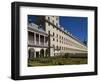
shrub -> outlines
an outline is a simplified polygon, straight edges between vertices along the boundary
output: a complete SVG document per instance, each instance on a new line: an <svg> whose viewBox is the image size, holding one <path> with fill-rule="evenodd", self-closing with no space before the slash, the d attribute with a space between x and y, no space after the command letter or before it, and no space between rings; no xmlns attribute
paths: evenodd
<svg viewBox="0 0 100 82"><path fill-rule="evenodd" d="M69 53L65 53L63 57L65 58L69 58Z"/></svg>
<svg viewBox="0 0 100 82"><path fill-rule="evenodd" d="M52 62L51 59L47 59L43 58L42 59L41 58L39 62L42 63L48 63Z"/></svg>

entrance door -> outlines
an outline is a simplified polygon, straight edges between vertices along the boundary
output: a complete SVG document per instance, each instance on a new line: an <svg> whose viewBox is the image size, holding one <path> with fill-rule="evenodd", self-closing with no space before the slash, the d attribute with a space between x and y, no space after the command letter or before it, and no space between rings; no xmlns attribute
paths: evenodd
<svg viewBox="0 0 100 82"><path fill-rule="evenodd" d="M39 52L36 52L36 58L39 58Z"/></svg>
<svg viewBox="0 0 100 82"><path fill-rule="evenodd" d="M28 54L29 52L29 59L33 59L34 57L34 49L30 48L32 49L29 49Z"/></svg>

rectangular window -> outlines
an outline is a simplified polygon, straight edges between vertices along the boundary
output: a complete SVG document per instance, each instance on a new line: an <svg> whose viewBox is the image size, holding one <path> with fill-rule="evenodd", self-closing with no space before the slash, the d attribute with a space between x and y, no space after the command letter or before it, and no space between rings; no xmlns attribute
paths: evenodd
<svg viewBox="0 0 100 82"><path fill-rule="evenodd" d="M52 22L54 25L54 20Z"/></svg>
<svg viewBox="0 0 100 82"><path fill-rule="evenodd" d="M61 39L60 42L61 44Z"/></svg>
<svg viewBox="0 0 100 82"><path fill-rule="evenodd" d="M55 52L55 45L53 45L53 48Z"/></svg>
<svg viewBox="0 0 100 82"><path fill-rule="evenodd" d="M50 21L50 17L48 17L48 21Z"/></svg>
<svg viewBox="0 0 100 82"><path fill-rule="evenodd" d="M57 41L58 43L58 38Z"/></svg>
<svg viewBox="0 0 100 82"><path fill-rule="evenodd" d="M48 26L50 26L50 23L48 21Z"/></svg>
<svg viewBox="0 0 100 82"><path fill-rule="evenodd" d="M58 37L61 39L61 36Z"/></svg>
<svg viewBox="0 0 100 82"><path fill-rule="evenodd" d="M57 33L57 37L58 39L58 35Z"/></svg>
<svg viewBox="0 0 100 82"><path fill-rule="evenodd" d="M53 41L55 41L55 38L53 38Z"/></svg>
<svg viewBox="0 0 100 82"><path fill-rule="evenodd" d="M58 20L58 17L56 17L56 20Z"/></svg>
<svg viewBox="0 0 100 82"><path fill-rule="evenodd" d="M50 25L50 17L48 17L48 22L49 20L48 25L49 27Z"/></svg>
<svg viewBox="0 0 100 82"><path fill-rule="evenodd" d="M58 23L56 23L56 26L58 26Z"/></svg>
<svg viewBox="0 0 100 82"><path fill-rule="evenodd" d="M55 35L54 31L53 33L53 37Z"/></svg>
<svg viewBox="0 0 100 82"><path fill-rule="evenodd" d="M62 49L63 51L63 46Z"/></svg>

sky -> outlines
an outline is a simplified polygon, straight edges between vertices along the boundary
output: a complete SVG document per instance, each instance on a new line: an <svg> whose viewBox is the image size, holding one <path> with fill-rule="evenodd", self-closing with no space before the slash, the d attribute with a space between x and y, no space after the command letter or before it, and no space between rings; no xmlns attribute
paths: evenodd
<svg viewBox="0 0 100 82"><path fill-rule="evenodd" d="M37 18L33 15L28 15L28 22L33 22L34 23L36 19Z"/></svg>
<svg viewBox="0 0 100 82"><path fill-rule="evenodd" d="M59 19L60 26L64 27L64 29L65 29L70 32L70 33L81 41L82 41L86 40L87 42L87 30L88 26L87 28L88 24L88 18L86 17L78 17L64 16L60 16ZM28 23L29 21L34 22L36 18L34 15L28 15Z"/></svg>
<svg viewBox="0 0 100 82"><path fill-rule="evenodd" d="M64 29L66 29L67 30L80 40L82 41L86 40L87 42L87 34L88 30L87 32L88 26L87 28L88 24L88 18L86 17L71 17L65 16L67 17L61 16L59 17L60 23L60 25L64 27Z"/></svg>

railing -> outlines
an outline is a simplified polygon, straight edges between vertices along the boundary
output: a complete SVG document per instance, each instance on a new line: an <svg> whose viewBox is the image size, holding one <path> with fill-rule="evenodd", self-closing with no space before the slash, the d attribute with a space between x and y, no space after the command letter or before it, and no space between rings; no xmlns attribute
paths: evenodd
<svg viewBox="0 0 100 82"><path fill-rule="evenodd" d="M48 46L48 44L43 42L40 42L40 45L43 46Z"/></svg>
<svg viewBox="0 0 100 82"><path fill-rule="evenodd" d="M34 41L30 40L29 39L28 44L34 44Z"/></svg>
<svg viewBox="0 0 100 82"><path fill-rule="evenodd" d="M29 41L28 40L28 44L31 45L42 46L48 46L48 43L40 42L40 45L39 42Z"/></svg>

